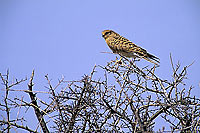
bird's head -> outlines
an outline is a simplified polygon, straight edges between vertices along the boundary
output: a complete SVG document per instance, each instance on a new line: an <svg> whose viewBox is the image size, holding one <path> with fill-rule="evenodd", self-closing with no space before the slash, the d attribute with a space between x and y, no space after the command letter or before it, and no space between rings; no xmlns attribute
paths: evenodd
<svg viewBox="0 0 200 133"><path fill-rule="evenodd" d="M103 31L102 32L102 36L105 40L106 39L111 36L113 36L113 37L117 35L118 34L111 30L105 30Z"/></svg>

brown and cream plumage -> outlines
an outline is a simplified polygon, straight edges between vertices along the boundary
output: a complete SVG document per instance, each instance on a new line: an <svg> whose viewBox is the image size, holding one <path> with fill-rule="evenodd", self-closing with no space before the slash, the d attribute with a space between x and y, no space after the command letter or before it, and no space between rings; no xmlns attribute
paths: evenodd
<svg viewBox="0 0 200 133"><path fill-rule="evenodd" d="M110 49L114 52L112 53L116 53L129 58L136 58L136 57L145 59L146 60L157 65L158 62L159 64L159 58L151 54L150 54L144 49L138 46L127 39L125 37L121 36L117 33L111 30L104 30L102 33L102 35Z"/></svg>

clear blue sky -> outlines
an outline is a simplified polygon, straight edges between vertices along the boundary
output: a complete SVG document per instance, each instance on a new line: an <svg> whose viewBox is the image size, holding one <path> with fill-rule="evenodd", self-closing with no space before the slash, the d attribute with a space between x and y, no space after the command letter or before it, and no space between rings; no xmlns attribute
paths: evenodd
<svg viewBox="0 0 200 133"><path fill-rule="evenodd" d="M188 85L193 85L196 89L192 92L200 97L200 89L199 85L200 79L200 0L120 0L36 0L32 1L28 0L0 0L0 72L4 74L9 67L11 75L17 78L22 78L31 75L31 71L35 68L35 85L41 90L47 84L44 77L47 73L52 79L56 80L64 75L67 80L79 79L85 74L89 74L95 64L101 65L105 65L107 61L115 58L115 55L99 53L102 52L111 52L101 35L101 31L107 29L112 29L153 54L159 57L161 61L157 74L161 77L170 79L172 72L169 57L171 52L175 62L180 61L182 66L195 62L188 70ZM143 61L137 63L140 66L151 65L149 62Z"/></svg>

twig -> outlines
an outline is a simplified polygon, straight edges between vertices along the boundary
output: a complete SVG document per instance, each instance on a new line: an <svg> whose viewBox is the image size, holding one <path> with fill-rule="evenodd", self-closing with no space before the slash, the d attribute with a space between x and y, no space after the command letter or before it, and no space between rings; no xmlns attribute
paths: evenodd
<svg viewBox="0 0 200 133"><path fill-rule="evenodd" d="M41 113L37 104L36 97L35 93L34 95L32 91L33 89L33 85L34 85L32 81L33 81L34 74L34 70L33 69L32 74L28 85L29 91L28 93L31 99L31 101L34 106L33 107L38 120L42 129L44 133L49 133L49 131L47 127L46 123Z"/></svg>

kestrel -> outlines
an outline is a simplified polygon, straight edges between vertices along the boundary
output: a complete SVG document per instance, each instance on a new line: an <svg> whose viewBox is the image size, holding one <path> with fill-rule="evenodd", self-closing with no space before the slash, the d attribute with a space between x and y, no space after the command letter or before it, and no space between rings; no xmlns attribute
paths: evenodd
<svg viewBox="0 0 200 133"><path fill-rule="evenodd" d="M138 46L127 39L125 37L121 36L117 33L111 30L104 30L102 33L102 35L110 49L114 52L112 53L116 53L123 56L130 58L136 58L136 57L145 59L146 60L157 65L159 65L156 63L160 63L159 60L161 60L157 57L151 54L150 54L144 49Z"/></svg>

